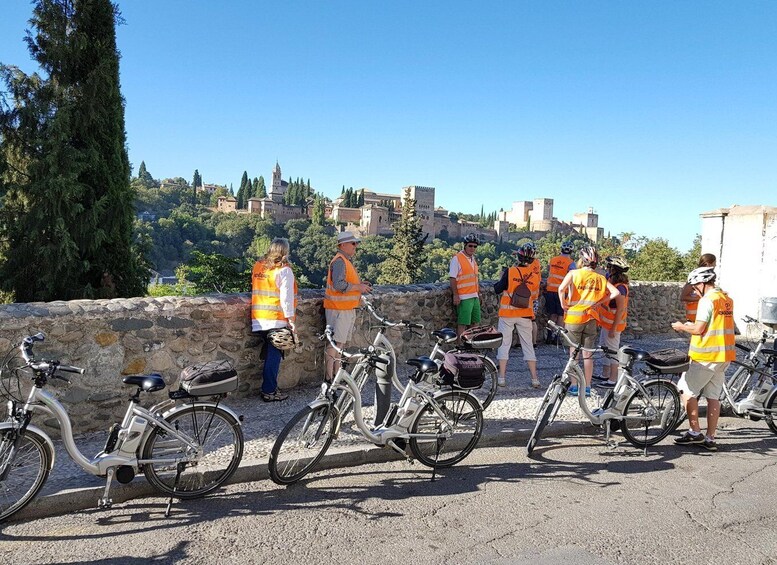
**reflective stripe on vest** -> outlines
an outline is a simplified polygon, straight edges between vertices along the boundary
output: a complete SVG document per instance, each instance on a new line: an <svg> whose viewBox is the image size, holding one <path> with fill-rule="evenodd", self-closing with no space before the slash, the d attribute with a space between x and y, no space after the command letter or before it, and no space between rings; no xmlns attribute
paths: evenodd
<svg viewBox="0 0 777 565"><path fill-rule="evenodd" d="M569 270L569 267L572 263L572 259L568 256L560 255L552 258L549 264L548 278L546 284L546 291L552 292L556 292L560 284L563 280Z"/></svg>
<svg viewBox="0 0 777 565"><path fill-rule="evenodd" d="M583 268L572 271L571 297L568 301L569 307L564 317L564 322L570 324L582 324L587 322L593 318L587 311L593 306L603 299L606 295L607 291L607 286L605 277L588 268Z"/></svg>
<svg viewBox="0 0 777 565"><path fill-rule="evenodd" d="M686 321L695 322L697 313L698 301L694 301L692 302L685 302Z"/></svg>
<svg viewBox="0 0 777 565"><path fill-rule="evenodd" d="M280 291L276 283L276 276L282 267L277 267L265 270L264 262L258 261L254 266L252 272L252 296L251 319L256 320L286 320L282 309ZM295 279L294 284L294 309L296 312L298 287Z"/></svg>
<svg viewBox="0 0 777 565"><path fill-rule="evenodd" d="M608 331L611 329L615 321L615 314L618 307L605 303L595 307L591 314L597 321L599 326ZM621 321L615 328L615 332L621 332L625 330L629 296L629 288L627 283L620 283L615 286L624 286L626 289L626 294L623 295L625 300L623 315Z"/></svg>
<svg viewBox="0 0 777 565"><path fill-rule="evenodd" d="M477 264L474 260L470 261L470 258L462 251L456 255L460 268L459 273L456 278L456 291L458 296L466 294L479 294L478 273L478 268Z"/></svg>
<svg viewBox="0 0 777 565"><path fill-rule="evenodd" d="M343 259L345 267L345 280L350 285L359 285L361 281L351 261L342 253L338 252L330 263L327 275L327 283L324 300L324 308L334 310L352 310L359 306L360 301L362 294L360 290L348 290L344 292L339 292L334 288L332 279L331 270L332 263L339 258Z"/></svg>
<svg viewBox="0 0 777 565"><path fill-rule="evenodd" d="M712 316L703 335L692 335L688 354L694 361L720 363L734 360L736 356L735 345L735 334L733 312L733 301L719 289L715 289L706 296L713 302L713 311Z"/></svg>
<svg viewBox="0 0 777 565"><path fill-rule="evenodd" d="M498 316L508 318L535 318L533 306L535 298L535 292L539 287L540 278L534 269L522 268L514 266L509 268L508 273L508 286L506 291L501 294L500 305ZM510 305L511 296L519 285L522 279L526 282L527 286L532 292L528 308L516 308Z"/></svg>

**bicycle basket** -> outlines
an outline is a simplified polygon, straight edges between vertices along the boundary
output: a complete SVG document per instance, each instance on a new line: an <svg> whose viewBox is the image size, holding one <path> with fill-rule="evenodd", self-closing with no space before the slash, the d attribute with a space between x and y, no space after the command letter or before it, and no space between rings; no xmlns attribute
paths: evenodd
<svg viewBox="0 0 777 565"><path fill-rule="evenodd" d="M225 394L237 390L238 386L237 372L228 361L222 360L193 365L183 369L179 378L179 388L184 390L192 396L203 396Z"/></svg>
<svg viewBox="0 0 777 565"><path fill-rule="evenodd" d="M476 389L483 386L485 379L485 366L483 360L479 355L464 353L445 352L444 357L444 361L440 371L441 380L443 385L452 386L455 388L468 389Z"/></svg>
<svg viewBox="0 0 777 565"><path fill-rule="evenodd" d="M495 349L502 345L502 334L496 330L494 326L476 326L469 329L462 333L461 338L465 345L473 349Z"/></svg>
<svg viewBox="0 0 777 565"><path fill-rule="evenodd" d="M672 374L685 372L688 368L689 364L689 357L686 352L676 349L669 348L655 351L649 353L649 357L645 359L646 364L652 369L662 374Z"/></svg>

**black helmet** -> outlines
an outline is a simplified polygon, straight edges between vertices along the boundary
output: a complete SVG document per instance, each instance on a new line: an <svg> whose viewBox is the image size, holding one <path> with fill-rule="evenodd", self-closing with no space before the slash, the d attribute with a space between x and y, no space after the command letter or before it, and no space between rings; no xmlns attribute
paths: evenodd
<svg viewBox="0 0 777 565"><path fill-rule="evenodd" d="M566 254L571 254L573 250L573 244L572 242L567 240L567 241L562 242L560 248L561 253Z"/></svg>

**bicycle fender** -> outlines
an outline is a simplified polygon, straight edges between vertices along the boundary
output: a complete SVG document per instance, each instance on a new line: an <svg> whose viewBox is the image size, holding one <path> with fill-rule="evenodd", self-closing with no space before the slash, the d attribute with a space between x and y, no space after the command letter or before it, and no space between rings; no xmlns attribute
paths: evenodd
<svg viewBox="0 0 777 565"><path fill-rule="evenodd" d="M206 401L195 401L197 402L183 403L178 405L166 411L162 414L162 418L166 419L170 416L190 406L208 406L217 407L223 410L233 417L238 424L238 425L243 426L240 418L232 409L225 405L220 403L218 405L214 402ZM149 433L152 426L149 426Z"/></svg>
<svg viewBox="0 0 777 565"><path fill-rule="evenodd" d="M31 432L37 435L44 440L48 447L51 455L50 459L51 463L49 470L53 468L55 460L55 451L53 442L45 432L36 426L32 425L28 425L26 431L27 432ZM14 424L10 422L2 422L0 425L0 434L5 430L14 428Z"/></svg>

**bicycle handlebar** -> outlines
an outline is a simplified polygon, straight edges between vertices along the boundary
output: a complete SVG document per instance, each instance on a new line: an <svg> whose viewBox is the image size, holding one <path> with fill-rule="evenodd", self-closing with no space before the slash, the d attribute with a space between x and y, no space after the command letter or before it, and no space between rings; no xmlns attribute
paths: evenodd
<svg viewBox="0 0 777 565"><path fill-rule="evenodd" d="M84 374L85 369L74 366L61 364L59 361L53 360L48 361L44 360L36 361L32 350L34 343L45 341L45 335L41 332L24 338L19 346L23 357L28 366L36 372L46 373L47 377L56 378L68 382L70 381L56 372L63 372L79 374Z"/></svg>
<svg viewBox="0 0 777 565"><path fill-rule="evenodd" d="M323 335L318 339L326 339L334 350L340 355L348 359L361 356L368 356L373 362L384 364L388 364L389 360L381 357L375 347L371 345L366 348L361 348L355 353L346 352L345 349L338 346L334 340L333 336L334 332L332 326L327 325Z"/></svg>
<svg viewBox="0 0 777 565"><path fill-rule="evenodd" d="M380 323L388 327L393 327L406 328L410 330L417 329L424 329L423 324L420 324L406 320L401 320L397 322L392 321L378 313L370 301L364 298L362 298L364 305L370 314Z"/></svg>

